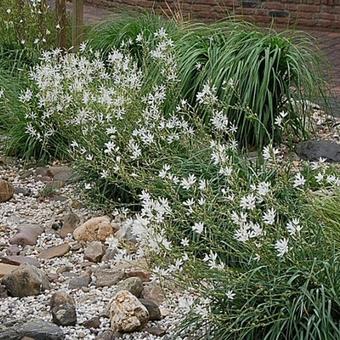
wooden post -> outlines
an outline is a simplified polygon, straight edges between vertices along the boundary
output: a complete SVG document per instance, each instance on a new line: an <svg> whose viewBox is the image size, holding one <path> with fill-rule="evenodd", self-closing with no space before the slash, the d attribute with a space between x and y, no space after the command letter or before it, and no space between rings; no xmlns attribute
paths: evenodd
<svg viewBox="0 0 340 340"><path fill-rule="evenodd" d="M66 50L67 46L66 31L66 21L67 23L66 16L66 0L56 0L56 10L58 29L58 44L61 49Z"/></svg>
<svg viewBox="0 0 340 340"><path fill-rule="evenodd" d="M72 40L73 50L77 52L82 41L83 29L84 6L83 0L73 0L73 15L72 21L73 19L72 36Z"/></svg>

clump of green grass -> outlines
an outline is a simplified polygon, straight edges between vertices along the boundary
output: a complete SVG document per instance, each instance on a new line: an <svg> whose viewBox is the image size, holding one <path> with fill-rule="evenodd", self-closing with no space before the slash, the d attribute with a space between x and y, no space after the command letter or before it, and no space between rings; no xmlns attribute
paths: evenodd
<svg viewBox="0 0 340 340"><path fill-rule="evenodd" d="M307 35L294 32L278 33L272 30L265 30L252 25L230 19L214 24L195 24L174 22L150 14L145 16L132 16L100 25L90 34L91 47L107 52L111 48L127 47L142 68L148 65L142 45L135 41L138 35L142 34L148 43L152 43L154 30L164 26L173 41L178 67L180 80L178 87L179 97L187 99L194 107L197 102L197 94L207 82L216 87L218 97L224 102L229 119L238 127L238 140L244 146L252 146L261 147L272 140L279 141L282 137L276 124L276 119L280 119L280 113L288 114L288 123L294 136L303 137L307 136L306 119L308 112L305 105L296 105L306 100L325 99L326 85L323 76L324 63L315 50L315 41ZM153 83L159 82L159 75L156 71L150 78ZM223 89L230 83L235 87L228 92ZM177 104L175 98L169 107L173 109Z"/></svg>

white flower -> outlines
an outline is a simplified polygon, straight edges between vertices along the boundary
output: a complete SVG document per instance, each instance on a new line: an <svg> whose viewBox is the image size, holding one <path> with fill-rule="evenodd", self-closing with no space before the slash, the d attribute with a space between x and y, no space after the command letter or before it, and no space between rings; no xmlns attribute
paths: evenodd
<svg viewBox="0 0 340 340"><path fill-rule="evenodd" d="M296 187L294 188L301 186L303 186L304 185L306 181L302 174L299 172L295 175L294 180L293 186Z"/></svg>
<svg viewBox="0 0 340 340"><path fill-rule="evenodd" d="M181 240L181 244L184 248L185 247L189 246L189 240L186 238L185 238Z"/></svg>
<svg viewBox="0 0 340 340"><path fill-rule="evenodd" d="M278 153L279 155L279 150L276 149L272 147L268 146L265 146L263 150L263 158L268 161L269 161L276 158L275 157Z"/></svg>
<svg viewBox="0 0 340 340"><path fill-rule="evenodd" d="M84 187L85 187L86 190L90 190L92 187L92 185L88 183L86 183Z"/></svg>
<svg viewBox="0 0 340 340"><path fill-rule="evenodd" d="M0 89L0 98L2 98L4 94L4 90Z"/></svg>
<svg viewBox="0 0 340 340"><path fill-rule="evenodd" d="M257 187L257 191L258 195L262 196L266 196L270 191L270 183L268 182L260 182Z"/></svg>
<svg viewBox="0 0 340 340"><path fill-rule="evenodd" d="M283 239L277 240L274 246L278 254L276 255L279 257L283 257L288 251L289 250L288 245L288 239L284 238Z"/></svg>
<svg viewBox="0 0 340 340"><path fill-rule="evenodd" d="M302 228L299 223L299 219L295 218L293 219L287 223L286 227L288 231L289 234L293 236L301 231Z"/></svg>
<svg viewBox="0 0 340 340"><path fill-rule="evenodd" d="M322 173L318 173L315 177L316 181L320 184L323 180L324 179L324 175Z"/></svg>
<svg viewBox="0 0 340 340"><path fill-rule="evenodd" d="M236 294L231 290L229 290L226 292L226 296L229 300L233 300Z"/></svg>
<svg viewBox="0 0 340 340"><path fill-rule="evenodd" d="M183 178L181 182L181 186L185 189L188 190L195 184L196 180L196 176L192 174L187 177L188 178Z"/></svg>
<svg viewBox="0 0 340 340"><path fill-rule="evenodd" d="M197 233L200 234L203 232L204 228L204 224L201 222L197 223L196 223L192 226L192 230Z"/></svg>
<svg viewBox="0 0 340 340"><path fill-rule="evenodd" d="M275 209L272 208L263 213L263 219L264 223L269 225L273 225L275 221L276 213Z"/></svg>
<svg viewBox="0 0 340 340"><path fill-rule="evenodd" d="M249 194L249 195L242 197L241 200L240 204L241 208L249 210L253 210L256 206L256 198L253 194Z"/></svg>

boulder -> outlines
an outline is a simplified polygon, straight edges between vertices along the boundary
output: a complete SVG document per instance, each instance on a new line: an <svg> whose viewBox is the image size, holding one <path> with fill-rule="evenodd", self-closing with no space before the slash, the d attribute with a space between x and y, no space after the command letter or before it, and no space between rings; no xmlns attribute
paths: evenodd
<svg viewBox="0 0 340 340"><path fill-rule="evenodd" d="M89 243L85 249L84 254L84 259L88 260L88 261L96 263L101 261L102 258L105 253L105 248L101 242L99 241L93 241Z"/></svg>
<svg viewBox="0 0 340 340"><path fill-rule="evenodd" d="M8 241L12 244L20 245L22 246L31 245L31 246L36 244L39 236L43 231L43 229L37 225L29 224L30 225L25 225L18 227L18 233L12 238Z"/></svg>
<svg viewBox="0 0 340 340"><path fill-rule="evenodd" d="M68 253L70 249L70 247L68 243L64 243L62 244L57 246L53 246L49 248L42 251L39 255L40 258L45 259L51 259L57 257L61 257Z"/></svg>
<svg viewBox="0 0 340 340"><path fill-rule="evenodd" d="M100 241L104 242L107 238L115 233L116 229L112 226L110 222L110 218L106 216L101 216L103 217L98 217L92 218L80 226L75 229L73 233L74 238L78 241L82 241L86 242L93 241Z"/></svg>
<svg viewBox="0 0 340 340"><path fill-rule="evenodd" d="M325 158L328 162L340 162L340 145L334 142L323 140L312 140L299 143L296 147L296 152L298 156L304 159L311 161L317 161L321 158Z"/></svg>
<svg viewBox="0 0 340 340"><path fill-rule="evenodd" d="M54 324L43 320L31 320L26 322L20 321L14 324L7 327L5 324L3 327L0 323L0 340L19 340L25 337L31 338L37 340L62 340L66 338L61 328Z"/></svg>
<svg viewBox="0 0 340 340"><path fill-rule="evenodd" d="M12 184L9 182L5 180L0 180L0 203L5 202L9 200L13 197L14 192L14 188Z"/></svg>
<svg viewBox="0 0 340 340"><path fill-rule="evenodd" d="M18 267L7 275L3 277L2 282L5 286L10 295L17 297L21 297L28 296L37 295L47 289L50 289L50 285L48 279L46 275L43 271L39 269L34 266L27 264L23 264Z"/></svg>
<svg viewBox="0 0 340 340"><path fill-rule="evenodd" d="M74 298L65 292L55 292L51 298L50 305L52 317L53 322L58 325L63 326L72 326L76 324L77 320L76 310Z"/></svg>
<svg viewBox="0 0 340 340"><path fill-rule="evenodd" d="M117 293L111 301L109 306L111 327L114 332L118 332L127 333L135 331L140 330L147 324L149 317L148 311L140 301L133 295L129 291L124 290Z"/></svg>

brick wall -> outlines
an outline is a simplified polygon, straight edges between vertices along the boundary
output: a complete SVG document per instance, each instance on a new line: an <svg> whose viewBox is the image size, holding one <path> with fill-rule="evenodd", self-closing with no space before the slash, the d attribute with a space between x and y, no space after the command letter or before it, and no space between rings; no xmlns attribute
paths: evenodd
<svg viewBox="0 0 340 340"><path fill-rule="evenodd" d="M329 29L340 30L340 0L278 0L274 1L256 0L86 0L90 3L111 7L135 9L152 9L161 12L169 12L169 6L173 12L178 10L178 2L181 11L185 16L189 16L191 19L212 20L220 19L225 17L229 14L240 16L254 22L261 24L269 24L273 21L277 25L286 25L302 27L311 27L315 29Z"/></svg>

